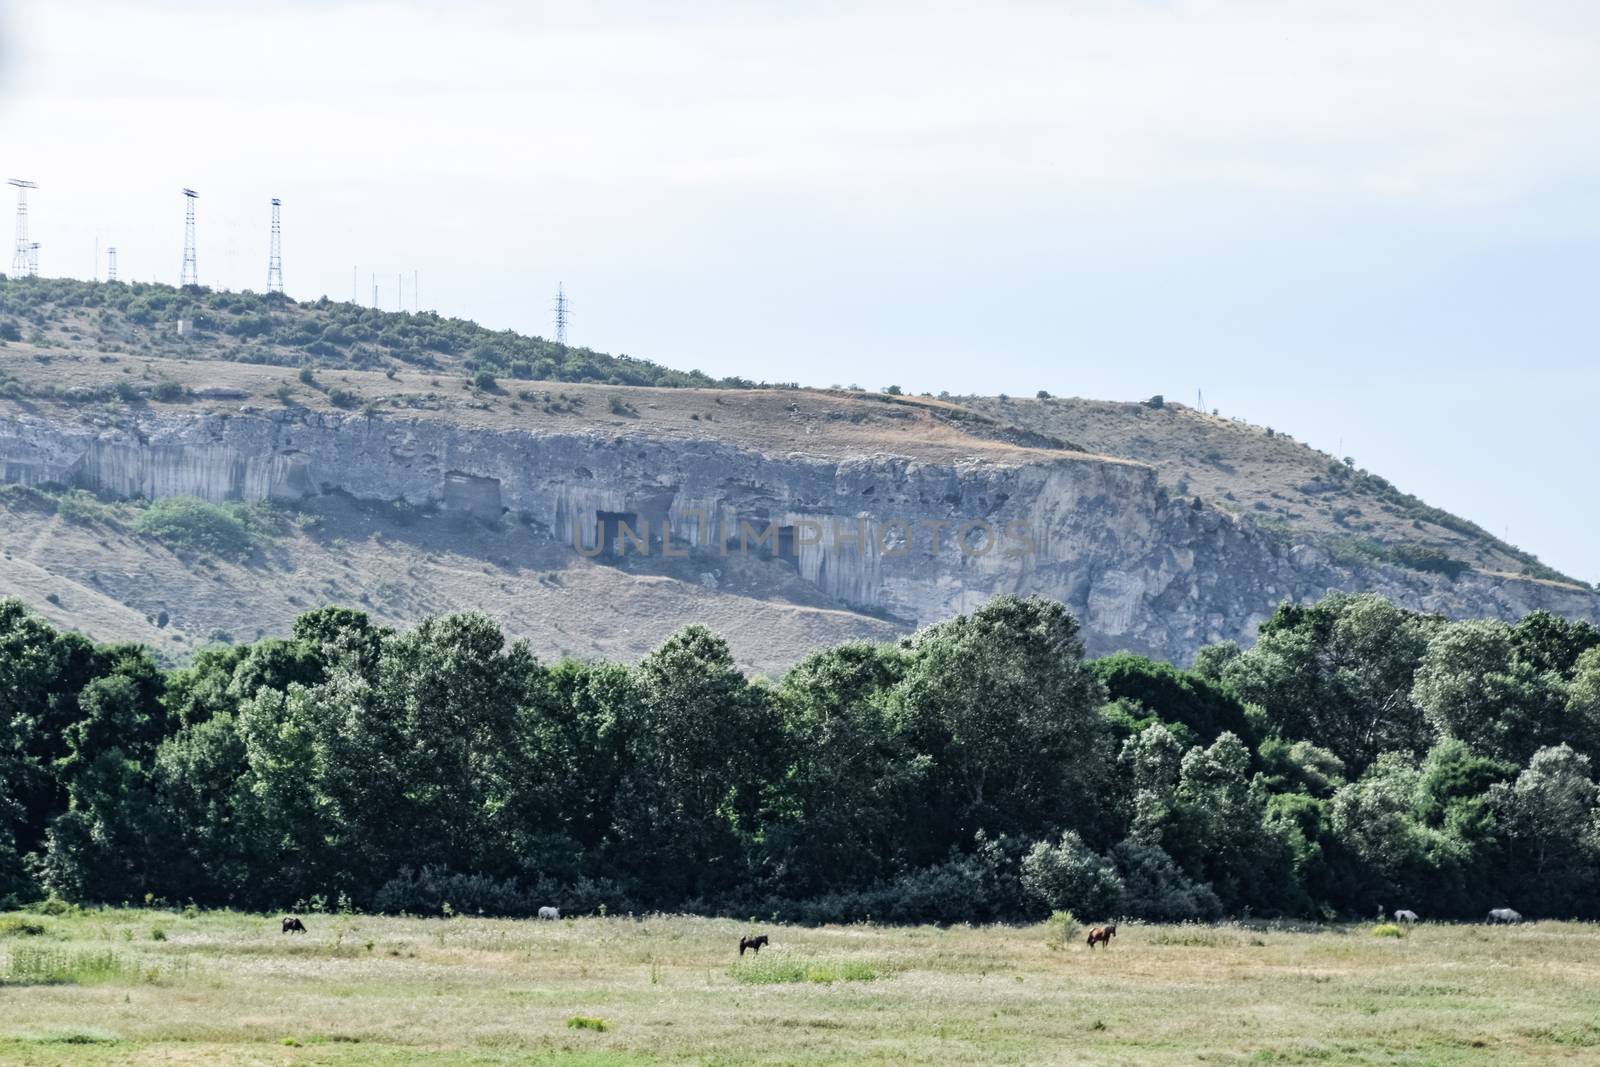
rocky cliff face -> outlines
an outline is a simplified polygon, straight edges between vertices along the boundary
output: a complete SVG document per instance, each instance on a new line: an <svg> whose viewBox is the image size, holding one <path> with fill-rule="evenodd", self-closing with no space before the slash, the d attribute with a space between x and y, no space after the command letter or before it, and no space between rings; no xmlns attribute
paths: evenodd
<svg viewBox="0 0 1600 1067"><path fill-rule="evenodd" d="M1037 593L1063 601L1081 618L1091 652L1126 648L1182 662L1207 641L1251 639L1257 625L1284 599L1313 599L1332 589L1374 591L1408 606L1456 617L1515 617L1537 608L1600 622L1600 597L1582 588L1471 572L1456 579L1381 566L1343 567L1313 547L1278 542L1224 511L1166 498L1149 466L1104 458L1025 451L966 460L883 454L851 459L802 452L770 453L745 443L665 436L643 430L533 431L462 425L440 417L246 409L230 415L146 409L104 427L21 411L0 415L0 471L7 482L77 486L120 496L194 496L213 501L297 500L328 493L446 509L493 523L521 523L576 557L645 557L679 579L714 585L728 555L756 556L776 574L801 577L841 607L918 626L970 609L999 593Z"/></svg>

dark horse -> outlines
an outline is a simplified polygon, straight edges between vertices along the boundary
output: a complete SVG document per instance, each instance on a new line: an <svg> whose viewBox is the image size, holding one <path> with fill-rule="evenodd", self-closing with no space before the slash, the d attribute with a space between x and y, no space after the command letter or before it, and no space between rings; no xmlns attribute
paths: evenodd
<svg viewBox="0 0 1600 1067"><path fill-rule="evenodd" d="M759 954L761 947L769 944L769 939L767 935L761 935L754 937L741 937L739 948L741 957L744 954L747 948L752 950Z"/></svg>
<svg viewBox="0 0 1600 1067"><path fill-rule="evenodd" d="M306 933L306 928L303 923L298 917L292 916L285 916L282 920L282 933L286 934L291 932Z"/></svg>
<svg viewBox="0 0 1600 1067"><path fill-rule="evenodd" d="M1102 944L1109 948L1110 941L1116 935L1117 927L1114 923L1109 925L1091 928L1088 934L1087 943L1092 951L1097 943Z"/></svg>

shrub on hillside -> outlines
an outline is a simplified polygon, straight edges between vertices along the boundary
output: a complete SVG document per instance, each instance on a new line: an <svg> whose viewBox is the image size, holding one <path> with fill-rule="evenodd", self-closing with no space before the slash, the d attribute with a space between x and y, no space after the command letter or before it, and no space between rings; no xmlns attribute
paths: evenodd
<svg viewBox="0 0 1600 1067"><path fill-rule="evenodd" d="M216 505L191 497L172 497L152 502L135 523L136 533L156 539L174 552L235 558L243 557L251 551L253 543L251 526L236 507Z"/></svg>

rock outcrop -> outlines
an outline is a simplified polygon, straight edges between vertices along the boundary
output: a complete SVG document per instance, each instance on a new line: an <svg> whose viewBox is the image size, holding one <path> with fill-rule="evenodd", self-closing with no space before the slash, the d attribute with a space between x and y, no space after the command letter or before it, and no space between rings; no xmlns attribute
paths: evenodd
<svg viewBox="0 0 1600 1067"><path fill-rule="evenodd" d="M1516 617L1536 609L1600 622L1600 596L1580 587L1468 571L1455 579L1383 565L1345 566L1311 545L1277 539L1234 515L1188 500L1169 499L1149 466L1099 457L1023 449L959 460L887 453L851 458L801 452L768 452L744 442L673 437L623 429L531 431L458 424L440 416L245 408L233 414L134 409L114 427L19 411L0 415L0 469L6 482L81 487L119 496L193 496L212 501L300 500L326 493L445 509L489 522L521 522L578 556L647 556L686 575L709 573L727 554L758 555L772 568L789 568L841 607L915 626L936 621L1003 593L1037 593L1060 600L1081 618L1091 652L1129 649L1183 662L1208 641L1251 639L1258 624L1282 601L1313 599L1332 589L1375 591L1407 606L1455 617Z"/></svg>

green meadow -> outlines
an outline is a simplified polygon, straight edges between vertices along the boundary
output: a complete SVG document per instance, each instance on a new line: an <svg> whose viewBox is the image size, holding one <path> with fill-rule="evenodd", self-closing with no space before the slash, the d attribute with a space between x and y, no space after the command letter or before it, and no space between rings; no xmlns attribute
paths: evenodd
<svg viewBox="0 0 1600 1067"><path fill-rule="evenodd" d="M59 914L0 914L0 1064L670 1064L1233 1063L1484 1064L1600 1062L1600 926L1542 922L1514 927L1426 924L1390 937L1370 926L1125 925L1109 950L1091 950L1049 926L775 926L681 916L534 921L310 915L307 935L280 934L278 916L110 908ZM761 955L738 956L738 937L756 927L773 938Z"/></svg>

